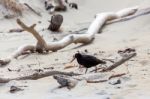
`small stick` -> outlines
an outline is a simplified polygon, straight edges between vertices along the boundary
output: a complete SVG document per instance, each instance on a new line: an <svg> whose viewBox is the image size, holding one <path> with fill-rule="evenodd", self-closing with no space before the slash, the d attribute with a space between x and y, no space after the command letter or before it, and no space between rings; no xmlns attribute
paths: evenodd
<svg viewBox="0 0 150 99"><path fill-rule="evenodd" d="M128 57L123 57L122 59L115 63L111 66L107 68L102 70L101 72L107 72L112 70L119 66L133 57L136 56L136 53L133 53L127 56Z"/></svg>
<svg viewBox="0 0 150 99"><path fill-rule="evenodd" d="M34 10L31 6L26 3L23 4L26 6L32 11L36 14L41 17L42 16L41 13L38 12Z"/></svg>
<svg viewBox="0 0 150 99"><path fill-rule="evenodd" d="M87 83L98 83L105 82L113 78L120 77L124 75L126 75L126 73L123 73L119 74L111 75L108 79L102 80L97 80L93 81L91 80L87 80Z"/></svg>

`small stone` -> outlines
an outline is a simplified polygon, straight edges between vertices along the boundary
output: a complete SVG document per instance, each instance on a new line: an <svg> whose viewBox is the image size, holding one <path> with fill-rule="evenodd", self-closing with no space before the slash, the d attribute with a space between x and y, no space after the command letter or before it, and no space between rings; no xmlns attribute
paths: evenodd
<svg viewBox="0 0 150 99"><path fill-rule="evenodd" d="M57 81L60 85L59 88L67 87L69 89L73 88L77 85L78 81L69 77L69 76L58 75L54 75L53 77L56 81L57 79Z"/></svg>
<svg viewBox="0 0 150 99"><path fill-rule="evenodd" d="M35 69L36 72L43 72L43 70L41 69Z"/></svg>
<svg viewBox="0 0 150 99"><path fill-rule="evenodd" d="M121 80L119 79L112 79L114 80L110 80L109 83L109 84L114 85L121 84Z"/></svg>
<svg viewBox="0 0 150 99"><path fill-rule="evenodd" d="M116 89L121 89L121 86L115 86Z"/></svg>
<svg viewBox="0 0 150 99"><path fill-rule="evenodd" d="M37 22L40 24L43 22L39 21Z"/></svg>
<svg viewBox="0 0 150 99"><path fill-rule="evenodd" d="M126 82L127 81L131 80L131 78L127 76L123 76L122 78L121 76L121 80Z"/></svg>
<svg viewBox="0 0 150 99"><path fill-rule="evenodd" d="M11 72L12 70L10 68L6 68L9 69L7 70Z"/></svg>
<svg viewBox="0 0 150 99"><path fill-rule="evenodd" d="M102 90L98 93L96 94L100 95L106 95L108 93L104 90Z"/></svg>
<svg viewBox="0 0 150 99"><path fill-rule="evenodd" d="M58 41L58 39L54 37L53 40L54 41Z"/></svg>
<svg viewBox="0 0 150 99"><path fill-rule="evenodd" d="M87 53L88 53L88 50L87 49L83 50Z"/></svg>
<svg viewBox="0 0 150 99"><path fill-rule="evenodd" d="M55 59L55 61L58 61L60 59Z"/></svg>
<svg viewBox="0 0 150 99"><path fill-rule="evenodd" d="M94 56L97 56L99 54L95 53L94 52Z"/></svg>
<svg viewBox="0 0 150 99"><path fill-rule="evenodd" d="M10 93L14 93L18 91L20 91L24 90L15 86L11 86L9 91Z"/></svg>

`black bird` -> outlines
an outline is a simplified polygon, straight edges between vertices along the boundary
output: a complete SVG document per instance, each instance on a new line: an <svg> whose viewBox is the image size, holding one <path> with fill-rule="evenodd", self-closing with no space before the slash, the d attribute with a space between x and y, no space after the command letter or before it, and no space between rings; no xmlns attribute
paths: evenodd
<svg viewBox="0 0 150 99"><path fill-rule="evenodd" d="M81 53L77 53L74 55L74 59L72 61L75 59L77 59L77 62L81 65L86 68L85 74L87 72L88 68L96 66L94 67L96 67L96 71L97 69L96 65L101 64L106 64L106 62L96 58L96 57L89 55L82 55Z"/></svg>

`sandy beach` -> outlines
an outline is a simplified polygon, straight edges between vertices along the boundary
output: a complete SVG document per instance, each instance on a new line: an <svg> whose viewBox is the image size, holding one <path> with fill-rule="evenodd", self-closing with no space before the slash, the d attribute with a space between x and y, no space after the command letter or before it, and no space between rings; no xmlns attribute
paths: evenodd
<svg viewBox="0 0 150 99"><path fill-rule="evenodd" d="M83 51L88 50L88 54L92 55L96 54L96 57L100 58L116 58L117 51L121 49L130 48L135 48L138 55L127 62L129 71L129 73L119 78L122 82L120 84L112 85L109 81L101 83L88 83L84 80L79 82L75 88L68 90L65 86L65 88L56 89L60 85L51 76L36 80L23 80L15 81L15 80L5 83L0 84L0 99L71 99L129 99L133 98L138 99L150 99L150 83L149 85L150 77L150 60L150 32L150 23L149 25L150 18L150 14L147 15L140 16L131 20L115 23L106 26L102 29L101 33L97 33L93 42L90 44L84 46L80 46L80 44L72 44L56 52L51 52L45 55L36 53L31 54L27 56L22 56L17 59L12 60L9 64L0 68L0 77L4 77L9 78L18 76L27 75L34 73L36 68L37 69L47 70L43 68L49 68L53 67L55 70L66 71L73 71L78 73L79 71L77 67L72 68L64 70L64 68L71 60L74 54L78 51L85 52ZM137 6L141 8L148 7L150 3L150 0L69 0L78 4L78 10L73 9L69 9L65 12L55 12L63 15L64 19L63 23L61 27L61 33L54 33L47 30L42 32L42 29L46 29L50 23L47 21L51 19L51 15L45 10L44 6L44 2L41 0L20 0L21 2L25 2L31 5L35 9L41 13L42 17L37 16L33 12L29 11L24 11L23 16L18 17L25 23L30 26L35 23L37 24L36 29L43 36L46 41L53 41L53 38L61 39L63 37L67 35L72 31L76 31L84 28L88 28L90 24L94 19L94 17L97 13L117 11L125 8ZM36 41L31 34L25 31L20 33L8 33L8 30L15 28L21 28L16 22L16 18L10 19L6 19L0 18L0 33L0 42L0 58L6 57L16 50L20 46L26 44L36 44ZM10 93L9 90L11 85L16 86L21 86L22 91L19 91L15 93ZM126 64L121 65L113 71L120 73L126 73ZM14 70L20 70L20 72L13 71L9 72L8 68ZM74 61L73 64L78 65L76 61ZM102 51L105 53L98 53ZM0 16L3 16L1 12ZM83 33L86 31L84 29ZM92 70L93 68L89 69ZM38 22L41 21L41 23Z"/></svg>

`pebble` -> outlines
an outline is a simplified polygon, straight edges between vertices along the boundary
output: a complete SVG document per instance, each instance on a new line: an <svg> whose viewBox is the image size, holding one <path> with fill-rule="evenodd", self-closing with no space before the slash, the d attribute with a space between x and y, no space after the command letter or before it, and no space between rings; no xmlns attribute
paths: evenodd
<svg viewBox="0 0 150 99"><path fill-rule="evenodd" d="M119 79L113 79L108 82L109 84L114 85L121 84L121 80Z"/></svg>

